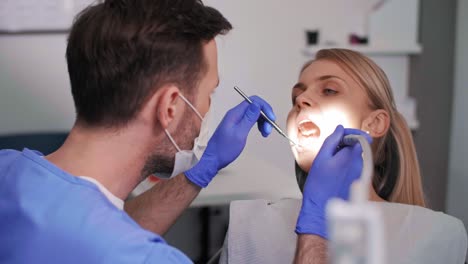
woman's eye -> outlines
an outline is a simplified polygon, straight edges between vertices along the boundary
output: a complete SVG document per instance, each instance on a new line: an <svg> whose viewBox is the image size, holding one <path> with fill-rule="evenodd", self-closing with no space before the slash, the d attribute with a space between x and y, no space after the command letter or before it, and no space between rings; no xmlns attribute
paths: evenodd
<svg viewBox="0 0 468 264"><path fill-rule="evenodd" d="M323 88L323 94L326 95L334 95L338 93L337 91L329 88L325 88L324 90Z"/></svg>

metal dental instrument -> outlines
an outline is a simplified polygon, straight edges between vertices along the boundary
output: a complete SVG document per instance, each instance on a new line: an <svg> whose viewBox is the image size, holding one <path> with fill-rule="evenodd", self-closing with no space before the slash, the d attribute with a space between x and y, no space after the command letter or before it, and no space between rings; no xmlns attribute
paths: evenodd
<svg viewBox="0 0 468 264"><path fill-rule="evenodd" d="M278 133L290 141L293 145L298 146L300 145L294 141L286 135L276 123L269 118L267 116L263 111L260 111L260 113L265 120L274 127L277 132L278 130ZM241 89L236 86L234 86L234 88L245 100L251 104L253 103L250 99Z"/></svg>

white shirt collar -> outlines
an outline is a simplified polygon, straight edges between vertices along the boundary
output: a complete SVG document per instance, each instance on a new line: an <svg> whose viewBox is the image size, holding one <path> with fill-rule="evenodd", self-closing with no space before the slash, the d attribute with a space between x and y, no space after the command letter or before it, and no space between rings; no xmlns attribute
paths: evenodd
<svg viewBox="0 0 468 264"><path fill-rule="evenodd" d="M107 198L112 204L118 208L118 209L123 210L124 206L124 202L113 194L105 187L95 179L90 177L83 176L79 176L79 178L86 180L95 184L99 189Z"/></svg>

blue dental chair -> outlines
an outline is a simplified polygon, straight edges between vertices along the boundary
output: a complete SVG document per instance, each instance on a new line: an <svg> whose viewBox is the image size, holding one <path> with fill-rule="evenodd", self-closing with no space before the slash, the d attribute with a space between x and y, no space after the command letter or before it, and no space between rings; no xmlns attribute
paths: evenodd
<svg viewBox="0 0 468 264"><path fill-rule="evenodd" d="M59 148L63 144L69 132L45 132L43 133L14 134L8 135L0 135L0 149L13 149L21 151L26 148L39 151L45 155L47 155L53 152Z"/></svg>

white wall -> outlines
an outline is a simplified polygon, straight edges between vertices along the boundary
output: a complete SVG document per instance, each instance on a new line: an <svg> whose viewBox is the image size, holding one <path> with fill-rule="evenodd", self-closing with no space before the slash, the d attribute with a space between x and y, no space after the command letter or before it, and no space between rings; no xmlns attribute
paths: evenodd
<svg viewBox="0 0 468 264"><path fill-rule="evenodd" d="M65 58L66 40L65 33L55 35L0 35L0 134L34 132L39 131L69 131L74 120L74 108L71 95Z"/></svg>
<svg viewBox="0 0 468 264"><path fill-rule="evenodd" d="M461 219L468 229L468 198L467 194L468 184L468 141L467 137L468 133L468 63L468 0L459 0L458 3L456 52L455 63L455 84L453 106L452 131L449 170L447 206L448 213Z"/></svg>

